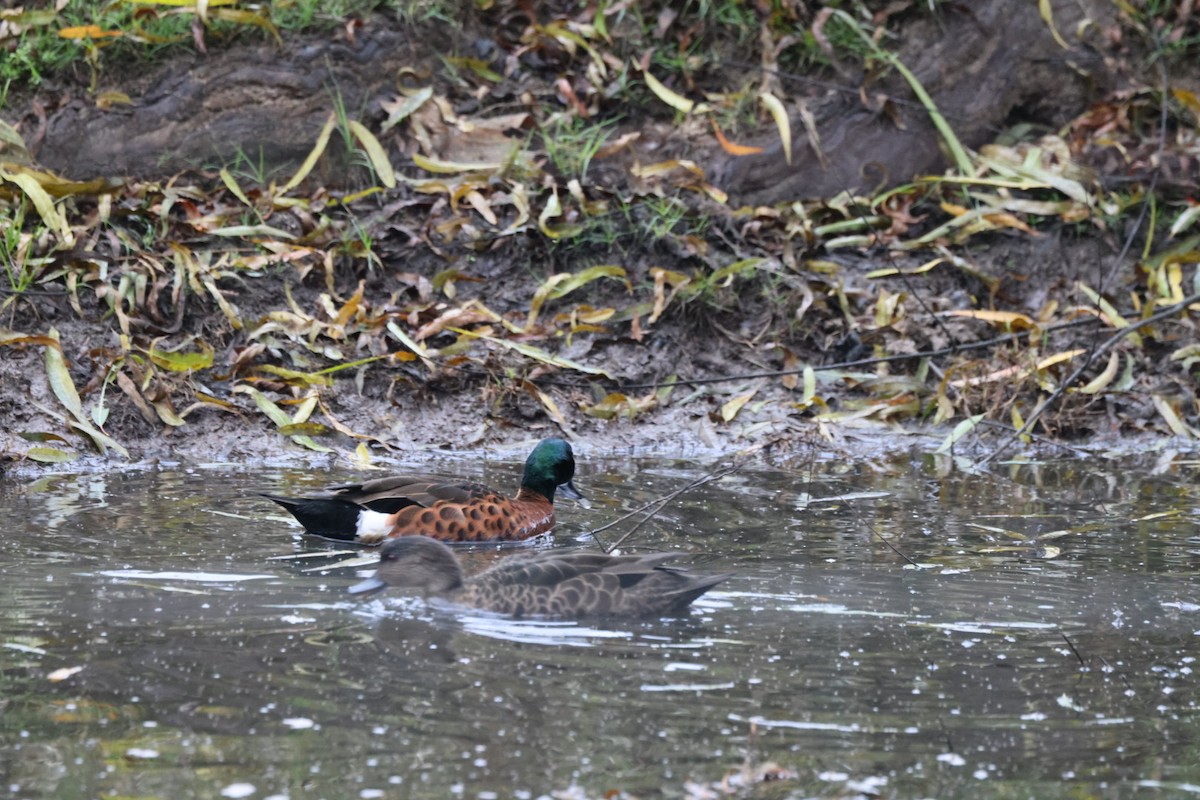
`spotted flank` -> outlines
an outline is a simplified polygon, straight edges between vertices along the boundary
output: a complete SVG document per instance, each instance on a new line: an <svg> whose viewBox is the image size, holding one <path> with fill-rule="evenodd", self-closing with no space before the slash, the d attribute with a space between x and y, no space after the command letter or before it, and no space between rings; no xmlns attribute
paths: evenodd
<svg viewBox="0 0 1200 800"><path fill-rule="evenodd" d="M325 496L295 499L268 494L262 495L288 510L310 534L375 546L392 537L421 535L447 542L513 541L530 538L551 531L555 523L553 500L557 491L566 498L584 499L572 483L575 466L571 446L563 439L547 439L540 442L527 459L520 490L511 498L480 484L427 475L392 476L356 484L333 486Z"/></svg>
<svg viewBox="0 0 1200 800"><path fill-rule="evenodd" d="M676 554L614 555L591 552L544 552L511 556L476 576L465 578L456 554L441 542L424 536L394 538L383 545L376 575L350 588L352 594L370 594L390 586L415 590L427 596L441 597L462 605L517 618L530 617L573 619L588 617L630 617L677 616L685 613L692 602L729 576L725 575L697 575L666 565Z"/></svg>

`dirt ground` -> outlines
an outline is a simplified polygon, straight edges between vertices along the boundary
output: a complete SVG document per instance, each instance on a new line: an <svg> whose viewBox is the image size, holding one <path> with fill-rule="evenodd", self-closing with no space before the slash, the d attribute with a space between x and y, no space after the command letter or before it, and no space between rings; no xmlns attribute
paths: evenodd
<svg viewBox="0 0 1200 800"><path fill-rule="evenodd" d="M40 345L0 346L0 451L12 472L184 462L345 464L361 442L377 464L418 461L427 450L520 454L534 438L566 434L586 453L623 452L710 458L760 444L775 452L829 457L937 447L953 423L929 428L927 411L914 413L912 403L929 403L933 377L921 389L887 394L879 383L915 381L916 362L855 363L993 339L997 330L985 320L946 316L957 308L999 308L1037 318L1050 304L1086 306L1077 285L1101 285L1116 269L1125 231L1070 224L982 233L954 249L961 266L878 280L869 274L884 267L905 271L930 261L931 254L867 247L809 251L804 260L760 236L766 217L744 209L810 193L825 196L868 176L870 158L884 157L888 184L946 164L929 121L911 108L903 112L914 126L891 126L847 108L844 94L812 91L833 164L802 163L783 169L778 151L739 161L716 147L708 127L624 108L612 136L638 131L638 143L611 161L598 160L592 171L596 195L631 193L630 165L672 157L707 165L728 204L688 194L689 213L706 220L702 235L647 237L643 208L618 221L608 244L583 247L529 232L470 242L437 240L429 233L446 204L401 185L370 205L368 232L379 263L334 259L334 296L348 298L362 281L364 306L401 309L422 291L416 284L454 266L462 273L455 298L421 299L423 315L476 299L498 314L521 318L546 277L601 264L622 264L631 288L600 280L546 310L567 313L580 304L619 309L602 330L537 342L558 356L608 372L603 378L521 362L502 350L439 362L435 370L414 359L341 372L320 397L328 434L316 439L333 452L313 452L281 433L237 386L247 335L229 328L221 308L203 294L145 321L133 338L134 352L192 337L216 348L213 368L175 385L174 411L189 410L184 425L162 424L104 378L123 344L110 310L96 293L80 293L77 311L62 283L46 282L9 305L1 325L16 333L58 332L67 366L87 408L108 397L104 432L129 452L97 454L65 417ZM328 85L335 82L346 104L377 124L398 70L434 75L444 52L512 53L503 25L490 36L487 17L477 17L456 34L371 18L352 41L339 34L288 41L282 48L253 41L146 70L106 70L101 88L137 98L133 106L101 110L79 84L62 78L3 110L26 136L38 163L77 181L116 175L218 186L215 168L239 152L255 152L284 175L305 157L328 111ZM1038 61L1028 47L1057 47L1035 13L1015 16L1029 30L1012 31L979 74L1000 81L966 92L948 65L969 30L1007 25L998 2L969 14L951 14L936 26L920 20L903 47L935 94L966 120L972 148L1021 121L1059 126L1129 83L1109 52L1091 49L1087 67L1003 75L1004 60ZM1055 437L1070 446L1110 447L1129 437L1166 435L1148 390L1114 395L1067 395L1047 417L1035 449ZM329 287L321 270L298 271L284 265L219 285L244 320L261 322L282 307L285 284L300 308L318 307ZM646 320L655 270L697 271L764 254L796 266L677 302L652 325ZM513 72L484 99L445 89L461 114L555 100L557 77L570 59L543 52L538 63ZM1152 344L1129 356L1148 377L1196 333L1187 316L1163 323ZM983 376L1022 362L1028 341L983 348L967 362L935 362L935 368ZM1157 396L1181 397L1186 414L1196 412L1188 371L1168 367L1158 374ZM973 394L961 410L1005 421L1014 396L999 390ZM1094 347L1108 332L1085 324L1055 334L1051 351ZM604 419L586 411L613 394L649 399L637 414ZM32 441L80 454L66 467L23 460ZM353 169L326 161L318 178L328 187L354 188L362 179ZM782 370L838 364L842 369L816 372L818 404ZM905 297L906 314L876 326L881 287ZM269 345L256 357L299 370L321 366ZM700 76L729 86L758 69L753 63ZM985 452L1006 434L983 427L961 445ZM284 402L301 398L294 388L258 379L253 384ZM303 219L279 213L270 224L302 229ZM1127 162L1103 178L1131 179L1137 165ZM1183 168L1171 186L1186 192L1195 176ZM811 263L836 272L836 281L811 272ZM757 138L770 146L777 138L766 124ZM655 394L672 375L677 382L668 397ZM910 238L936 224L914 220ZM102 235L87 242L97 253L106 246ZM1025 391L1027 412L1039 387ZM897 414L880 409L893 396ZM188 404L202 395L220 402Z"/></svg>

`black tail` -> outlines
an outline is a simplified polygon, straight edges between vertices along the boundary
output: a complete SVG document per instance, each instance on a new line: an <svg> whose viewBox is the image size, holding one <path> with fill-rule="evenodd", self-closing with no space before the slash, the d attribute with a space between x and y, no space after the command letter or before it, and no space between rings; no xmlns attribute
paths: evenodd
<svg viewBox="0 0 1200 800"><path fill-rule="evenodd" d="M357 504L333 498L288 498L269 494L261 493L262 496L280 505L296 518L308 533L337 540L355 540L359 514L362 508Z"/></svg>

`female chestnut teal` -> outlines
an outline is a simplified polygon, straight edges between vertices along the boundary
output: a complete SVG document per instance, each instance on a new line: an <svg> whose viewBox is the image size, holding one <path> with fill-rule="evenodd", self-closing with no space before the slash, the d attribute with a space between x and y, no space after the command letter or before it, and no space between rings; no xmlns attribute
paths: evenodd
<svg viewBox="0 0 1200 800"><path fill-rule="evenodd" d="M465 578L456 554L442 542L423 536L392 538L382 547L377 575L349 588L352 594L374 593L390 585L419 590L426 596L440 596L458 604L518 618L531 616L561 619L608 616L635 617L684 615L691 603L729 575L694 575L663 564L676 554L616 555L588 552L547 552L509 557L473 577Z"/></svg>
<svg viewBox="0 0 1200 800"><path fill-rule="evenodd" d="M541 441L527 458L521 486L513 499L483 485L426 475L402 475L331 487L329 496L294 499L267 494L263 495L289 511L309 533L328 538L376 545L391 537L420 535L451 542L467 542L521 540L550 531L555 523L553 502L557 488L563 497L584 500L572 482L575 466L571 446L563 439L551 438Z"/></svg>

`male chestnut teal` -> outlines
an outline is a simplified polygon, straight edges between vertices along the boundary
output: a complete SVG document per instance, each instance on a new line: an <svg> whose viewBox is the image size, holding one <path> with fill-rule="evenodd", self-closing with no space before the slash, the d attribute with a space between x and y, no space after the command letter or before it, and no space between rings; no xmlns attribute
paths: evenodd
<svg viewBox="0 0 1200 800"><path fill-rule="evenodd" d="M562 439L551 438L541 441L527 458L521 485L515 497L510 498L486 486L428 475L404 475L381 478L358 484L334 485L327 496L296 499L263 494L290 512L309 533L328 538L374 545L393 537L421 535L448 542L509 541L529 538L550 531L556 523L553 502L557 489L563 497L584 500L572 482L576 465L570 445Z"/></svg>
<svg viewBox="0 0 1200 800"><path fill-rule="evenodd" d="M441 597L462 605L518 618L531 617L557 618L675 616L685 614L690 604L729 575L694 575L664 564L677 554L613 555L591 552L547 552L509 557L473 577L465 578L456 554L442 542L421 535L391 539L382 546L380 566L374 576L350 588L351 594L369 594L390 586L419 590L427 597Z"/></svg>

